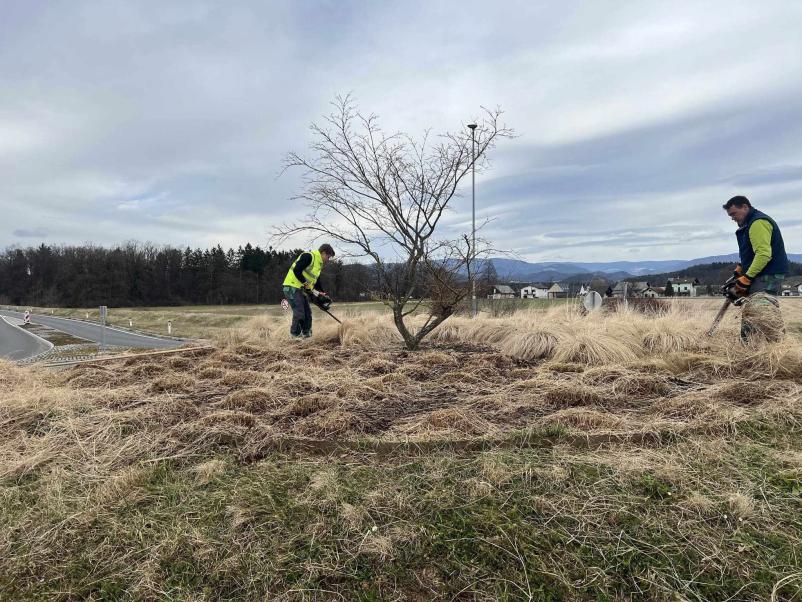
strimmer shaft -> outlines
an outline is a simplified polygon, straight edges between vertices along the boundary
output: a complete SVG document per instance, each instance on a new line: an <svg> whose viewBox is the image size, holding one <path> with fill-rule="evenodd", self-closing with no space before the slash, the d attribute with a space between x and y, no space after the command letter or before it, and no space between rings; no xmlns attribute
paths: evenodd
<svg viewBox="0 0 802 602"><path fill-rule="evenodd" d="M717 328L730 306L734 304L732 302L730 299L726 299L723 305L716 316L710 328L707 333L707 337L712 337Z"/></svg>

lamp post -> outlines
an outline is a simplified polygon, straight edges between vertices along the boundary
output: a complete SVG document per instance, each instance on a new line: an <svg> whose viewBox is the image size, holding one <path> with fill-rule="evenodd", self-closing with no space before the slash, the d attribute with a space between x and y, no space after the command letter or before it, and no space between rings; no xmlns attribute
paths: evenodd
<svg viewBox="0 0 802 602"><path fill-rule="evenodd" d="M475 210L476 206L475 201L475 132L477 124L473 123L466 126L471 130L472 142L472 239L471 248L469 254L469 259L472 268L471 275L472 314L473 319L477 316L478 310L476 291L476 273L475 256L476 239Z"/></svg>

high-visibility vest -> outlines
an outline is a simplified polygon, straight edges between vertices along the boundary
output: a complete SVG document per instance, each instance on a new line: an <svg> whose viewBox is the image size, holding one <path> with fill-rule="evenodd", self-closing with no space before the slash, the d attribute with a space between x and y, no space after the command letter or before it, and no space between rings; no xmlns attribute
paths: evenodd
<svg viewBox="0 0 802 602"><path fill-rule="evenodd" d="M320 251L314 250L306 252L312 254L312 263L304 269L303 274L304 278L313 286L319 277L323 266L323 260ZM283 286L288 286L296 288L303 288L303 283L294 275L294 269L296 264L304 253L302 253L292 264L283 282Z"/></svg>

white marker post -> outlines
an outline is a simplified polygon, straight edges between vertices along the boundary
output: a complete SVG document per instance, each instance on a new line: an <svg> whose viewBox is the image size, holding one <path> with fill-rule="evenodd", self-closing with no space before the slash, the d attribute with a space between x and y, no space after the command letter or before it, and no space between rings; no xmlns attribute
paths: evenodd
<svg viewBox="0 0 802 602"><path fill-rule="evenodd" d="M129 327L132 327L133 326L132 319L129 318Z"/></svg>
<svg viewBox="0 0 802 602"><path fill-rule="evenodd" d="M105 352L106 346L106 336L105 329L107 314L107 306L100 306L99 310L99 314L101 327L101 352Z"/></svg>
<svg viewBox="0 0 802 602"><path fill-rule="evenodd" d="M170 320L167 321L168 331L168 335L171 335L172 333L172 321Z"/></svg>

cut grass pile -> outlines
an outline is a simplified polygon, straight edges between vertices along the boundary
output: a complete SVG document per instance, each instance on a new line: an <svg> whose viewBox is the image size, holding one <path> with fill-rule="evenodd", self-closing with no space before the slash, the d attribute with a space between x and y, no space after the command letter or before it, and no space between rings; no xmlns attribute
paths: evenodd
<svg viewBox="0 0 802 602"><path fill-rule="evenodd" d="M569 306L499 319L450 319L424 351L406 353L385 315L352 316L343 327L318 320L312 342L288 341L285 321L262 316L220 335L218 349L189 355L84 366L53 373L0 364L0 591L10 599L155 599L174 600L295 599L665 599L800 600L802 528L802 344L795 340L746 348L738 346L736 316L730 316L714 340L701 338L716 307L676 308L658 316L624 312L583 317Z"/></svg>

